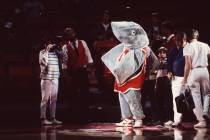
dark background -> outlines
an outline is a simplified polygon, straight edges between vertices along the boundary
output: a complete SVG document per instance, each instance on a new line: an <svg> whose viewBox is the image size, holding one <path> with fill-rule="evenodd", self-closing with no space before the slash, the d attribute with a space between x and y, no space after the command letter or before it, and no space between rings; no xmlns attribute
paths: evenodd
<svg viewBox="0 0 210 140"><path fill-rule="evenodd" d="M144 27L146 27L150 24L152 12L159 12L160 16L162 20L170 20L174 22L177 29L187 30L194 27L200 31L200 40L210 44L210 30L209 26L210 22L209 13L209 3L202 1L153 0L155 1L149 0L31 0L34 5L28 4L28 0L2 0L0 3L0 85L0 118L3 123L20 123L24 122L29 124L38 122L39 117L40 87L38 53L42 45L41 43L42 37L46 32L51 32L57 34L62 34L64 27L71 25L75 27L78 33L78 37L87 41L90 48L91 46L91 32L99 21L104 10L108 9L111 14L112 20L132 20L138 22ZM74 122L84 120L89 120L87 114L87 110L84 110L80 99L82 97L70 96L70 91L64 91L59 94L58 108L59 107L58 116L67 122L70 121ZM102 110L99 108L95 108L89 113L93 115L90 117L96 121L114 121L119 120L119 108L115 108L118 102L116 96L111 93L105 93L109 95L107 96L96 94L93 95L93 102L95 105L102 106ZM126 5L130 7L130 10L126 9ZM9 25L12 24L11 28L4 25ZM109 105L109 109L105 107Z"/></svg>

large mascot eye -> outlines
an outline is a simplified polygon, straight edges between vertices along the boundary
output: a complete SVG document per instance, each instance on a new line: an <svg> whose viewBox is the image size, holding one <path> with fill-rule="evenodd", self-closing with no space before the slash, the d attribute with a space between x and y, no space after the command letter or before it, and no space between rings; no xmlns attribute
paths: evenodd
<svg viewBox="0 0 210 140"><path fill-rule="evenodd" d="M131 35L134 36L136 35L136 31L135 30L131 30Z"/></svg>

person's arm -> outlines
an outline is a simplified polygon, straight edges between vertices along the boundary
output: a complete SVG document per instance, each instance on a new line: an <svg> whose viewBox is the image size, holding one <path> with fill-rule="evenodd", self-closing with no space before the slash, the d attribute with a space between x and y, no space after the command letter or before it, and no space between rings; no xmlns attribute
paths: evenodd
<svg viewBox="0 0 210 140"><path fill-rule="evenodd" d="M186 55L185 58L185 62L184 73L184 77L182 83L184 86L187 82L187 80L192 67L192 61L190 56Z"/></svg>
<svg viewBox="0 0 210 140"><path fill-rule="evenodd" d="M168 74L167 75L169 79L172 79L173 75L172 70L174 59L174 57L175 53L174 55L175 49L174 51L173 47L168 56L167 62L167 66Z"/></svg>
<svg viewBox="0 0 210 140"><path fill-rule="evenodd" d="M208 45L208 59L210 59L210 47Z"/></svg>
<svg viewBox="0 0 210 140"><path fill-rule="evenodd" d="M67 45L63 45L61 48L61 50L59 51L61 58L61 60L63 64L67 64L68 56L68 54Z"/></svg>
<svg viewBox="0 0 210 140"><path fill-rule="evenodd" d="M48 62L48 51L46 50L42 50L41 52L40 50L39 57L39 64L45 66L47 66Z"/></svg>
<svg viewBox="0 0 210 140"><path fill-rule="evenodd" d="M93 63L93 60L89 49L85 41L82 41L85 51L86 57L87 55L88 63L91 64Z"/></svg>
<svg viewBox="0 0 210 140"><path fill-rule="evenodd" d="M47 66L48 62L48 55L49 51L53 46L53 44L48 44L46 48L47 49L43 49L45 50L40 51L39 56L39 61L40 65L42 65Z"/></svg>

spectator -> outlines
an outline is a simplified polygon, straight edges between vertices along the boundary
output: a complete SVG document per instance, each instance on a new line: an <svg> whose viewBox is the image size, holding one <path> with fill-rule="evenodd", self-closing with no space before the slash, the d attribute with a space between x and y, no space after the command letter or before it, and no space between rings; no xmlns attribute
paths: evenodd
<svg viewBox="0 0 210 140"><path fill-rule="evenodd" d="M176 104L175 102L175 98L180 95L181 87L182 84L181 83L183 79L184 73L184 68L185 62L183 54L183 48L187 46L188 45L187 40L187 38L186 33L182 32L178 32L175 37L176 45L176 47L172 48L168 60L169 58L168 63L169 67L168 71L169 75L169 78L172 79L172 85L173 103L174 119L174 123L172 120L167 122L166 125L170 125L175 126L181 125L180 124L182 120L182 114L178 113L177 110ZM170 77L171 76L173 77Z"/></svg>
<svg viewBox="0 0 210 140"><path fill-rule="evenodd" d="M94 37L94 41L99 40L108 40L112 38L113 37L110 23L111 23L111 16L109 11L107 10L105 10L100 20L100 24L99 22L97 26L96 24L96 27L94 27L93 35Z"/></svg>
<svg viewBox="0 0 210 140"><path fill-rule="evenodd" d="M159 51L158 58L159 56L159 65L157 66L157 70L155 90L156 108L156 116L155 114L157 120L155 121L158 121L153 124L156 125L162 125L166 118L166 116L170 116L169 115L165 115L169 112L165 110L166 102L168 95L171 94L171 85L169 80L167 76L167 49L164 47L160 47L158 51Z"/></svg>
<svg viewBox="0 0 210 140"><path fill-rule="evenodd" d="M175 29L175 28L172 22L170 21L164 21L161 25L161 31L164 36L165 36L166 40L164 44L163 45L164 47L168 49L168 53L170 53L171 48L175 47L176 46L174 33Z"/></svg>
<svg viewBox="0 0 210 140"><path fill-rule="evenodd" d="M45 46L46 46L45 49L41 50L39 56L39 60L41 71L40 78L41 76L41 88L42 96L40 108L41 112L40 119L41 117L41 124L43 125L58 124L62 124L62 122L57 120L56 120L55 116L56 112L56 104L58 91L59 83L59 79L61 72L61 65L63 61L64 63L67 57L67 54L63 51L57 45L53 44L54 38L50 37L50 34L47 38ZM50 101L50 115L51 121L48 121L46 117L46 113L48 101Z"/></svg>
<svg viewBox="0 0 210 140"><path fill-rule="evenodd" d="M84 102L81 103L86 103L87 108L89 105L90 98L89 97L89 87L88 70L90 70L92 66L93 60L88 47L85 41L84 40L80 40L76 38L76 34L73 28L71 27L67 27L64 31L64 36L66 40L66 44L62 47L65 48L67 51L68 57L67 66L67 70L71 77L72 77L73 83L73 91L74 93L78 92L84 96L86 98L82 98L84 99Z"/></svg>
<svg viewBox="0 0 210 140"><path fill-rule="evenodd" d="M159 13L155 12L153 12L152 15L151 20L151 24L148 30L149 40L150 38L150 43L152 47L151 47L155 54L158 54L158 50L161 46L161 45L163 42L163 38L161 34L161 30L160 25L161 27L161 21Z"/></svg>

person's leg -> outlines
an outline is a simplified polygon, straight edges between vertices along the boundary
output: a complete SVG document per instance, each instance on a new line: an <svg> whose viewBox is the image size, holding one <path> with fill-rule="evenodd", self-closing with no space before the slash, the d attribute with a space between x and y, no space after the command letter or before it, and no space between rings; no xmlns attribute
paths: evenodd
<svg viewBox="0 0 210 140"><path fill-rule="evenodd" d="M201 90L203 97L203 114L205 118L206 119L210 120L209 112L210 98L210 87L209 82L210 84L209 77L209 73L207 69L203 69L203 77L201 78L200 87L201 85Z"/></svg>
<svg viewBox="0 0 210 140"><path fill-rule="evenodd" d="M124 96L126 95L124 94L119 93L119 95L118 93L119 98L121 113L122 121L118 123L116 123L116 126L132 126L133 122L132 118L131 120L132 116L132 113L131 113L129 105L127 101L126 101Z"/></svg>
<svg viewBox="0 0 210 140"><path fill-rule="evenodd" d="M132 113L131 113L129 105L125 99L124 95L125 96L126 95L119 93L118 96L119 96L119 100L121 112L121 115L122 119L128 119L132 118Z"/></svg>
<svg viewBox="0 0 210 140"><path fill-rule="evenodd" d="M195 117L196 116L198 121L202 121L204 120L202 116L203 114L203 113L202 109L203 111L201 99L200 87L199 83L194 83L194 86L190 86L190 87L192 94L193 100L195 104L195 107L193 111L195 113Z"/></svg>
<svg viewBox="0 0 210 140"><path fill-rule="evenodd" d="M173 106L173 102L172 87L172 82L167 78L169 77L165 77L164 80L163 85L162 83L163 89L163 91L162 91L164 94L164 107L165 109L163 114L165 114L165 118L164 118L166 122L165 121L164 125L169 125L169 126L173 124L174 122L174 117Z"/></svg>
<svg viewBox="0 0 210 140"><path fill-rule="evenodd" d="M157 110L156 107L156 103L157 105L156 101L157 99L156 98L155 89L156 79L152 80L148 80L150 81L147 89L145 90L149 90L149 99L151 103L150 112L151 117L152 121L157 121L157 119L159 115L159 113L155 110ZM141 100L143 100L142 97L141 95ZM140 92L143 93L143 92L144 91Z"/></svg>
<svg viewBox="0 0 210 140"><path fill-rule="evenodd" d="M141 120L146 117L144 116L146 115L144 115L141 103L141 94L139 90L132 90L128 91L125 95L125 99L128 103L130 108L130 110L132 114L134 119L137 120Z"/></svg>
<svg viewBox="0 0 210 140"><path fill-rule="evenodd" d="M209 115L209 108L210 102L209 104L210 100L210 94L207 94L203 96L204 100L203 109L203 114L207 115L208 113Z"/></svg>
<svg viewBox="0 0 210 140"><path fill-rule="evenodd" d="M56 110L56 104L57 100L58 88L59 84L58 86L58 79L54 79L53 81L52 79L52 91L50 97L50 113L51 117L50 115L51 118L55 118Z"/></svg>
<svg viewBox="0 0 210 140"><path fill-rule="evenodd" d="M56 109L57 97L58 93L59 81L58 79L54 79L53 81L52 79L52 90L50 98L51 98L50 101L50 113L53 124L60 124L63 123L57 120L56 119Z"/></svg>
<svg viewBox="0 0 210 140"><path fill-rule="evenodd" d="M201 98L200 85L200 83L198 82L200 78L201 71L198 69L193 69L190 74L190 76L188 80L188 82L192 95L195 106L195 109L194 107L193 111L196 117L199 122L198 124L194 125L194 127L205 127L206 125L205 119L203 117L203 110Z"/></svg>
<svg viewBox="0 0 210 140"><path fill-rule="evenodd" d="M89 89L89 82L88 73L86 69L84 68L85 69L80 69L78 75L78 81L77 83L79 87L80 93L81 96L84 97L83 104L84 102L84 107L87 107L88 110L88 108L91 104L91 99Z"/></svg>
<svg viewBox="0 0 210 140"><path fill-rule="evenodd" d="M50 95L51 90L50 89L51 87L50 80L41 80L41 91L42 95L40 109L40 118L45 119L46 119L46 114L47 106Z"/></svg>
<svg viewBox="0 0 210 140"><path fill-rule="evenodd" d="M181 83L183 79L183 77L179 77L175 76L173 81L172 82L172 88L173 100L173 104L174 118L174 122L176 123L180 123L181 121L182 114L177 112L177 108L175 100L176 97L180 95L181 89L181 85L182 87Z"/></svg>
<svg viewBox="0 0 210 140"><path fill-rule="evenodd" d="M133 116L134 121L135 119L135 125L134 123L133 127L142 127L143 125L142 119L146 118L145 117L145 115L144 115L141 103L141 94L139 90L132 90L128 91L125 95L125 99L128 103L132 114Z"/></svg>
<svg viewBox="0 0 210 140"><path fill-rule="evenodd" d="M49 80L41 80L41 87L42 97L40 107L40 113L41 123L44 125L53 124L46 119L47 118L46 114L48 101L50 97L51 89L51 81Z"/></svg>
<svg viewBox="0 0 210 140"><path fill-rule="evenodd" d="M164 101L165 112L167 112L166 116L166 120L172 120L173 122L174 118L173 105L173 99L172 90L172 86L171 81L167 78L165 78L163 86L164 84L165 86L163 87L164 91L164 98L165 96Z"/></svg>
<svg viewBox="0 0 210 140"><path fill-rule="evenodd" d="M158 78L156 84L156 91L155 89L156 93L155 91L156 101L156 105L155 103L156 107L156 111L155 109L156 113L156 123L155 121L154 125L158 125L162 124L162 123L164 120L164 115L162 114L166 114L164 112L164 99L165 97L163 96L164 90L163 91L164 84L162 80L160 79L162 78Z"/></svg>

